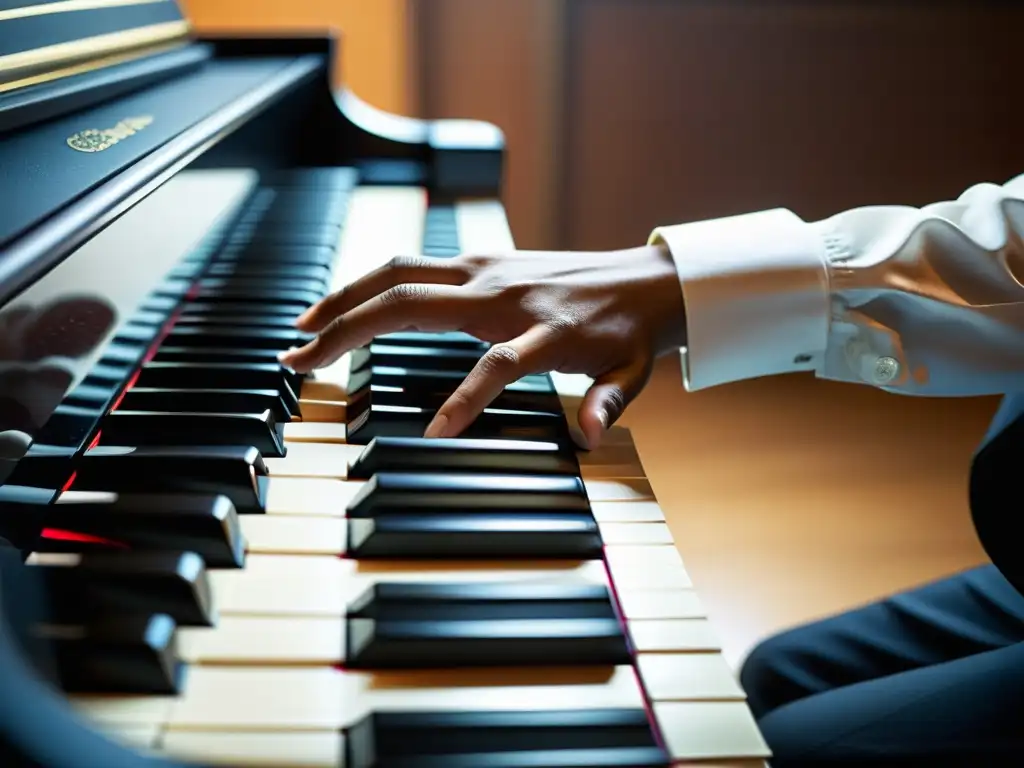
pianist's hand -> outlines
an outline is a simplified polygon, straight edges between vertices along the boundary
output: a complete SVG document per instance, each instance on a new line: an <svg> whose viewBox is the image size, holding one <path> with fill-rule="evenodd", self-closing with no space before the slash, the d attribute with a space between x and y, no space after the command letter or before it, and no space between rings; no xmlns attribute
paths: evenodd
<svg viewBox="0 0 1024 768"><path fill-rule="evenodd" d="M428 437L454 437L466 428L505 386L526 375L554 371L585 374L595 379L579 410L579 427L590 448L596 447L602 435L646 385L656 356L684 345L684 308L678 277L670 253L658 247L651 246L613 252L516 252L501 256L461 256L453 259L399 258L319 302L296 321L300 329L319 334L309 345L286 353L281 361L302 373L327 365L348 351L369 343L375 336L405 330L462 331L494 344L443 406L425 432Z"/></svg>

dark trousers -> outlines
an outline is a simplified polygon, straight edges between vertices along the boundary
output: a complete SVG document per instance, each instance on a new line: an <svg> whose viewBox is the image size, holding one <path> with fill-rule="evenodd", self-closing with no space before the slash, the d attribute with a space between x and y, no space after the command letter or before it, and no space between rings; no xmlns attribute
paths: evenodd
<svg viewBox="0 0 1024 768"><path fill-rule="evenodd" d="M878 768L893 766L970 766L974 768L1024 766L1024 598L991 566L986 565L867 606L769 638L752 651L741 670L741 681L760 727L773 753L772 768L870 766Z"/></svg>

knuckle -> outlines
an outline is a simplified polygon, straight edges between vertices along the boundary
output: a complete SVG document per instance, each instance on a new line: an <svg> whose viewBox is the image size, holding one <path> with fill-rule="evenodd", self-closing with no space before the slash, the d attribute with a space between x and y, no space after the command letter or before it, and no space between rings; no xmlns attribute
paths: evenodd
<svg viewBox="0 0 1024 768"><path fill-rule="evenodd" d="M463 254L458 257L458 262L470 269L475 271L487 269L495 262L492 256L476 254Z"/></svg>
<svg viewBox="0 0 1024 768"><path fill-rule="evenodd" d="M393 271L402 271L415 269L428 266L426 260L421 257L406 255L398 255L391 258L387 265L387 269Z"/></svg>
<svg viewBox="0 0 1024 768"><path fill-rule="evenodd" d="M381 304L388 307L405 305L416 302L425 298L428 292L427 288L423 285L411 284L400 284L388 289L380 295Z"/></svg>
<svg viewBox="0 0 1024 768"><path fill-rule="evenodd" d="M521 360L518 351L506 344L499 344L491 347L481 359L481 365L486 374L490 374L514 370L519 367Z"/></svg>

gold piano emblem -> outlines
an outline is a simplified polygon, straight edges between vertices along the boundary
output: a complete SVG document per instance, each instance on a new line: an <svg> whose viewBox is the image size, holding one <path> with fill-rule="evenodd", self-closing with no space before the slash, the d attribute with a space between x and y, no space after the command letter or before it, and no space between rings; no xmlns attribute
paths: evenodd
<svg viewBox="0 0 1024 768"><path fill-rule="evenodd" d="M88 129L77 133L69 137L66 142L69 147L77 151L89 153L99 152L109 148L144 129L153 122L153 118L149 116L127 118L118 122L114 127L106 129Z"/></svg>

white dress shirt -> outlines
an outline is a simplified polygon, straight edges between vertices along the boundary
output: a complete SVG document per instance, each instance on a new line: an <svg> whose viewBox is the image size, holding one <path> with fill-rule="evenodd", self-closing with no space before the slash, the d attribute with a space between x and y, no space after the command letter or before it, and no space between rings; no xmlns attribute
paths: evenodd
<svg viewBox="0 0 1024 768"><path fill-rule="evenodd" d="M788 372L811 371L823 379L864 383L894 392L930 396L969 396L1024 391L1024 174L1002 186L985 183L970 188L957 199L923 207L880 206L851 209L821 221L805 222L788 210L778 209L706 221L657 228L649 240L670 249L680 276L687 317L687 346L682 352L683 384L691 391L740 380Z"/></svg>

